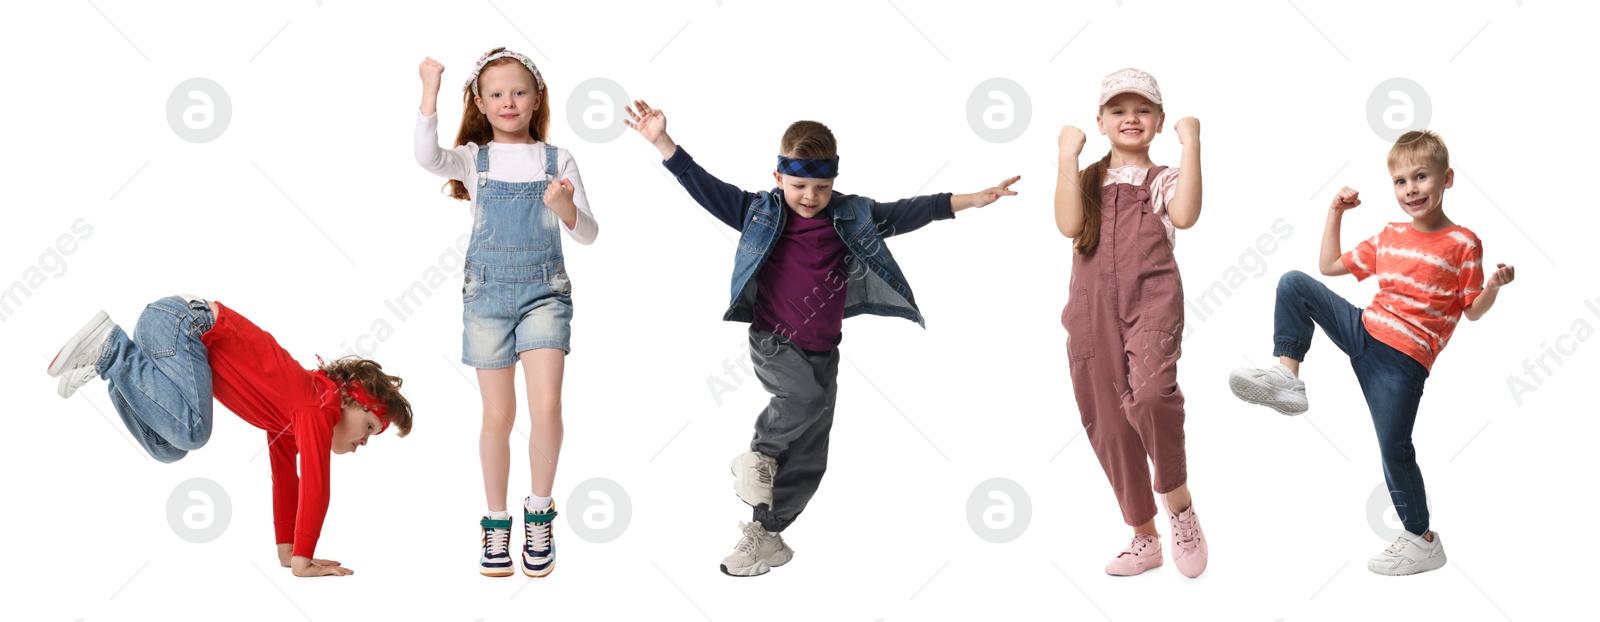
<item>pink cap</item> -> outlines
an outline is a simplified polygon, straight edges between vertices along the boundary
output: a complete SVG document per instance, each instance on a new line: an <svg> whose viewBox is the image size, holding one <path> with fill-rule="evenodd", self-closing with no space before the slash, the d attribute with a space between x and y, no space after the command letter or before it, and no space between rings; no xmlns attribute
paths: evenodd
<svg viewBox="0 0 1600 622"><path fill-rule="evenodd" d="M1155 104L1161 104L1162 100L1159 88L1154 77L1144 71L1132 68L1126 68L1117 71L1103 78L1099 105L1104 105L1115 96L1125 93L1137 93Z"/></svg>

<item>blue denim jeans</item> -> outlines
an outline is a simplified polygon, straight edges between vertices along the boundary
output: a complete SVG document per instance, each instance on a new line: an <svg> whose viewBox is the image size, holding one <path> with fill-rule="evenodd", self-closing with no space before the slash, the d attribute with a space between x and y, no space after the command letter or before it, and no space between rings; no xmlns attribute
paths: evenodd
<svg viewBox="0 0 1600 622"><path fill-rule="evenodd" d="M1369 407L1379 442L1384 474L1394 506L1408 532L1425 535L1430 527L1424 482L1412 442L1412 431L1429 372L1420 362L1371 336L1362 319L1363 311L1334 293L1325 285L1302 272L1290 271L1281 278L1277 289L1273 354L1303 361L1312 341L1314 322L1348 356Z"/></svg>
<svg viewBox="0 0 1600 622"><path fill-rule="evenodd" d="M132 435L151 456L163 463L174 462L207 443L212 429L212 375L207 356L207 350L200 337L212 327L214 319L205 301L190 302L173 295L150 303L139 318L132 339L118 326L113 328L96 367L97 374L107 381L111 401Z"/></svg>

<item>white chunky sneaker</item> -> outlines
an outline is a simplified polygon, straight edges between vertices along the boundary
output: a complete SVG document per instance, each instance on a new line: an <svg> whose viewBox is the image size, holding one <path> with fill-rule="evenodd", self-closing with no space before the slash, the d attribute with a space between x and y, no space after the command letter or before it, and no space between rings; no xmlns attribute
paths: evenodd
<svg viewBox="0 0 1600 622"><path fill-rule="evenodd" d="M104 346L115 324L105 311L98 311L90 321L69 339L59 351L47 368L48 376L61 378L58 384L58 394L64 398L69 398L82 386L97 376L95 367L104 350Z"/></svg>
<svg viewBox="0 0 1600 622"><path fill-rule="evenodd" d="M794 552L783 540L781 535L769 535L762 524L754 521L747 523L741 521L740 526L743 536L733 553L723 559L720 567L722 572L728 575L745 577L765 574L775 567L781 566L792 559Z"/></svg>
<svg viewBox="0 0 1600 622"><path fill-rule="evenodd" d="M1447 560L1441 538L1437 532L1433 532L1433 541L1429 542L1422 536L1405 532L1395 542L1383 551L1369 559L1367 567L1371 571L1378 574L1392 576L1411 575L1443 567Z"/></svg>
<svg viewBox="0 0 1600 622"><path fill-rule="evenodd" d="M1285 415L1299 415L1309 410L1304 383L1297 376L1281 363L1265 369L1237 368L1229 374L1229 386L1233 393L1242 400L1249 403L1267 406Z"/></svg>
<svg viewBox="0 0 1600 622"><path fill-rule="evenodd" d="M771 508L773 501L772 487L778 470L776 459L759 452L748 451L735 456L732 461L730 467L736 479L733 484L734 490L743 501L753 507L764 504Z"/></svg>

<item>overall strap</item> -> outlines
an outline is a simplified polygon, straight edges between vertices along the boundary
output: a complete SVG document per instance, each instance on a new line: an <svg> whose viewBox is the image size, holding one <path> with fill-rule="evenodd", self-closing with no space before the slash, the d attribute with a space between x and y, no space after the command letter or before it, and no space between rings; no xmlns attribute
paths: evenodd
<svg viewBox="0 0 1600 622"><path fill-rule="evenodd" d="M486 185L488 180L487 175L489 168L488 153L489 155L489 144L479 145L478 154L477 170L478 178L478 184L481 188Z"/></svg>
<svg viewBox="0 0 1600 622"><path fill-rule="evenodd" d="M547 144L545 150L545 157L546 163L545 172L550 180L554 180L558 174L557 161L557 147Z"/></svg>
<svg viewBox="0 0 1600 622"><path fill-rule="evenodd" d="M1141 187L1144 189L1149 190L1158 176L1169 167L1162 165L1153 167L1147 171L1146 177Z"/></svg>

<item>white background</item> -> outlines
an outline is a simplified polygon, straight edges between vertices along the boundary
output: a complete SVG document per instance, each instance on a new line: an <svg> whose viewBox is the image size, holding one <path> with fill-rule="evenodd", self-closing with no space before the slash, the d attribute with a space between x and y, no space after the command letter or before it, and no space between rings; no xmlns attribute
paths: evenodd
<svg viewBox="0 0 1600 622"><path fill-rule="evenodd" d="M1177 614L1223 620L1552 619L1572 610L1595 576L1584 522L1592 512L1593 384L1600 348L1589 336L1600 323L1600 287L1593 275L1590 184L1595 10L1588 2L1254 2L1219 9L1179 2L924 2L355 3L351 2L145 3L99 0L14 6L0 30L9 83L2 99L10 199L0 238L0 288L23 280L27 294L0 321L9 444L4 454L5 617L17 619L528 619L1161 619ZM902 320L867 317L846 322L830 474L808 511L786 534L798 557L761 579L730 579L716 570L749 510L728 491L727 459L745 446L766 395L753 380L714 400L708 380L748 378L744 325L723 322L735 234L697 209L632 131L604 144L586 141L567 122L569 108L599 103L571 89L591 77L608 78L668 113L670 133L716 175L751 190L767 189L778 137L797 118L829 123L843 152L838 190L887 200L936 191L973 192L1020 173L1019 195L890 242L928 319L926 331ZM481 578L474 569L483 501L477 453L479 399L460 358L459 264L449 255L470 220L410 155L421 58L445 64L441 141L453 139L464 73L484 50L503 44L532 55L552 87L552 139L578 161L602 233L592 247L565 244L577 308L565 390L566 441L558 483L560 564L549 579ZM1072 403L1060 322L1071 257L1051 218L1056 134L1064 123L1089 129L1085 162L1107 145L1092 127L1100 77L1128 65L1153 72L1167 97L1168 129L1151 148L1156 163L1177 165L1176 118L1202 120L1204 216L1176 248L1191 299L1242 266L1247 277L1204 319L1191 310L1180 380L1187 397L1190 483L1212 547L1209 571L1189 581L1169 566L1136 578L1107 578L1101 567L1129 538ZM1314 271L1326 204L1341 184L1361 190L1366 204L1346 217L1345 247L1404 217L1389 194L1383 142L1366 116L1373 87L1396 76L1422 85L1457 172L1446 211L1485 240L1485 261L1516 264L1519 277L1482 322L1464 322L1430 378L1414 436L1450 565L1416 577L1377 577L1363 566L1382 547L1366 502L1383 480L1370 418L1343 355L1320 335L1304 368L1313 410L1297 420L1238 403L1223 384L1227 369L1270 362L1273 283L1287 269ZM62 342L99 308L130 327L147 301L183 290L226 302L266 328L303 364L361 345L407 383L416 430L334 460L333 497L318 553L357 570L351 578L298 579L275 564L264 435L221 409L210 445L175 465L145 459L117 418L99 380L64 402L42 370ZM166 100L180 81L213 79L231 98L231 123L214 142L186 143L166 122ZM1004 545L981 540L967 518L973 488L994 476L1020 484L1033 507L1024 535ZM985 142L967 123L968 94L993 76L1022 84L1033 108L1020 139ZM167 522L167 498L194 476L225 488L232 513L220 539L194 545ZM620 483L632 518L613 542L576 538L572 521L606 522L571 505L590 477ZM455 269L415 315L401 322L385 305L438 265ZM1270 255L1248 252L1280 217L1293 231ZM1361 306L1375 289L1348 277L1323 280ZM93 228L68 254L48 252L79 218ZM527 488L520 434L514 436L513 500ZM1537 359L1559 342L1569 353L1540 372ZM1537 388L1514 396L1511 378Z"/></svg>

